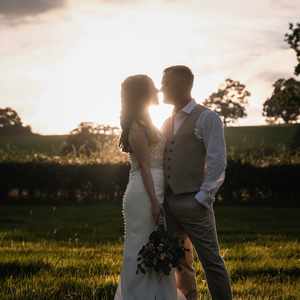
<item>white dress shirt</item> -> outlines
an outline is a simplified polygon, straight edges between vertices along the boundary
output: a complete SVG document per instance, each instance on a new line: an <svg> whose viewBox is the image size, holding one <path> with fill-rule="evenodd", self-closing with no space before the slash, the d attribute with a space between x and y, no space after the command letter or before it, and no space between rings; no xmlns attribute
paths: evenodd
<svg viewBox="0 0 300 300"><path fill-rule="evenodd" d="M211 207L215 199L215 195L225 179L225 171L227 163L226 154L226 147L225 143L223 123L218 114L210 109L205 109L200 115L196 122L194 133L196 137L203 140L206 150L205 167L204 180L199 188L199 192L195 196L196 200L202 205L207 208ZM174 115L173 135L179 129L185 119L192 111L197 104L193 98L189 103Z"/></svg>

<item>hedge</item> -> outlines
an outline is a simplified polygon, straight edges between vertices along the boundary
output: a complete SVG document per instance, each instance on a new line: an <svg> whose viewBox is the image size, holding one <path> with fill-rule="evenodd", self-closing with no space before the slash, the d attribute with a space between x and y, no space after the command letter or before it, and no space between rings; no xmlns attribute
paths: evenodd
<svg viewBox="0 0 300 300"><path fill-rule="evenodd" d="M129 168L128 164L100 164L78 165L59 164L54 162L37 162L17 163L9 162L0 164L0 203L29 203L33 202L42 204L57 203L75 203L79 202L86 203L105 200L120 201L127 185ZM226 172L226 178L217 195L216 203L229 204L270 204L276 206L300 206L300 164L292 165L279 165L259 167L237 161L229 160Z"/></svg>

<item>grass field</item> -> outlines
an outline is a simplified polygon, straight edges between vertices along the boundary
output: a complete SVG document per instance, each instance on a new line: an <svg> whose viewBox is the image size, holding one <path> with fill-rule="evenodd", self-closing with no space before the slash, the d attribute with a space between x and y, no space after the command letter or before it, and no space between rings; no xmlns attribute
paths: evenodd
<svg viewBox="0 0 300 300"><path fill-rule="evenodd" d="M123 231L120 204L105 203L94 206L0 206L0 300L62 299L113 299L122 262L122 247ZM234 295L234 299L300 299L300 245L299 241L300 225L300 209L277 209L258 207L216 207L216 215L221 249L232 278ZM199 261L195 261L200 299L208 299L207 287Z"/></svg>
<svg viewBox="0 0 300 300"><path fill-rule="evenodd" d="M300 124L295 124L293 125L273 125L251 126L247 126L231 127L225 128L225 132L226 142L228 149L232 149L236 151L241 151L249 149L260 149L262 148L280 150L285 147L286 149L297 140L300 140ZM0 142L0 150L12 149L21 153L43 153L46 155L58 155L67 136L65 135L32 135L34 136L1 137Z"/></svg>
<svg viewBox="0 0 300 300"><path fill-rule="evenodd" d="M231 127L225 128L225 134L226 142L229 148L233 148L239 151L250 149L259 149L263 148L276 150L284 148L288 148L296 142L299 147L300 135L300 124L288 125L283 124L281 125L273 125L251 126L247 126Z"/></svg>
<svg viewBox="0 0 300 300"><path fill-rule="evenodd" d="M46 155L58 155L62 147L63 143L67 137L66 135L31 135L29 136L7 136L1 137L0 142L0 150L11 150L16 151L20 153L43 153Z"/></svg>

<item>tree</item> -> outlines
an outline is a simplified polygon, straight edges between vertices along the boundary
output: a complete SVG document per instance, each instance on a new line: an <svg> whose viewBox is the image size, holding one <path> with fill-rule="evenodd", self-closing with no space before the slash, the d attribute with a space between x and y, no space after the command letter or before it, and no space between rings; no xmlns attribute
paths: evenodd
<svg viewBox="0 0 300 300"><path fill-rule="evenodd" d="M96 139L96 135L94 131L94 124L90 122L81 122L78 127L72 130L68 136L66 140L63 148L62 151L63 154L72 153L72 152L76 154L83 153L89 155L94 151L96 151L97 147Z"/></svg>
<svg viewBox="0 0 300 300"><path fill-rule="evenodd" d="M29 126L23 126L21 119L16 111L9 107L5 107L7 108L0 108L0 135L17 135L32 134L31 127Z"/></svg>
<svg viewBox="0 0 300 300"><path fill-rule="evenodd" d="M100 160L106 160L103 158L110 156L113 160L113 156L115 156L120 151L118 145L119 132L119 128L108 125L97 124L90 122L81 122L78 127L72 130L67 138L64 145L62 149L62 154L75 153L75 155L83 154L89 156L93 153L96 153Z"/></svg>
<svg viewBox="0 0 300 300"><path fill-rule="evenodd" d="M278 79L273 85L274 89L271 97L267 99L263 105L263 116L267 116L267 122L272 123L282 120L286 123L290 123L299 121L300 115L300 82L293 78L285 80L286 79Z"/></svg>
<svg viewBox="0 0 300 300"><path fill-rule="evenodd" d="M212 109L216 112L223 118L224 126L227 126L228 123L232 123L239 119L247 116L245 107L248 102L248 97L252 94L246 89L245 85L241 84L239 81L235 81L231 79L226 79L224 84L219 88L217 92L212 93L204 102L203 104L208 107Z"/></svg>
<svg viewBox="0 0 300 300"><path fill-rule="evenodd" d="M295 68L295 72L294 70L295 75L300 75L300 23L298 23L295 25L291 23L290 22L289 27L290 32L285 34L285 40L296 53L298 64Z"/></svg>

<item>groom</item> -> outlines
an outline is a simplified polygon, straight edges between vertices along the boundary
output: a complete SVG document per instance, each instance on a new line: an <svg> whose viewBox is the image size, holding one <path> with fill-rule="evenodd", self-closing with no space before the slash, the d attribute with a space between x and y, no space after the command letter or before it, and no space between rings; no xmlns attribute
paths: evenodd
<svg viewBox="0 0 300 300"><path fill-rule="evenodd" d="M162 130L167 140L164 154L165 194L164 206L169 230L182 237L186 247L190 249L182 263L182 271L176 271L178 286L188 300L196 300L197 296L195 271L193 267L193 244L204 269L209 290L213 300L231 300L232 296L229 276L222 258L220 254L213 207L216 192L224 180L226 164L226 148L224 138L223 124L217 113L195 102L191 95L194 77L192 71L186 66L179 65L170 67L164 70L162 81L162 91L165 103L174 105L173 115L165 121Z"/></svg>

